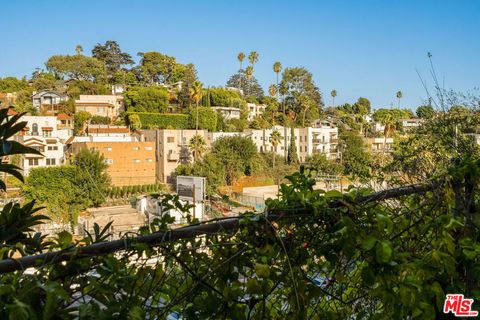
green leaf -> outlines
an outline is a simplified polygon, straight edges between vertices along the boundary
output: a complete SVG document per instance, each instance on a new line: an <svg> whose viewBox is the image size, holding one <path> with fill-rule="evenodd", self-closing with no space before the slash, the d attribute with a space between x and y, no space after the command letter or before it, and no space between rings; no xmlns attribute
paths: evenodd
<svg viewBox="0 0 480 320"><path fill-rule="evenodd" d="M376 246L376 258L377 262L382 263L387 263L391 260L393 251L391 245L388 241L379 241Z"/></svg>
<svg viewBox="0 0 480 320"><path fill-rule="evenodd" d="M262 288L259 282L256 278L250 278L247 282L247 286L246 284L247 289L247 293L252 294L261 294L262 292Z"/></svg>
<svg viewBox="0 0 480 320"><path fill-rule="evenodd" d="M325 196L327 198L343 198L343 194L340 191L336 190L331 190L327 192L326 191Z"/></svg>
<svg viewBox="0 0 480 320"><path fill-rule="evenodd" d="M257 275L258 276L264 278L268 278L270 274L270 269L268 265L256 263L254 265L255 272Z"/></svg>
<svg viewBox="0 0 480 320"><path fill-rule="evenodd" d="M65 231L61 231L63 232L58 233L58 242L59 244L63 249L69 246L72 242L72 236L69 232Z"/></svg>
<svg viewBox="0 0 480 320"><path fill-rule="evenodd" d="M372 235L371 235L362 241L362 247L363 249L368 251L372 249L377 241L376 237L375 237Z"/></svg>

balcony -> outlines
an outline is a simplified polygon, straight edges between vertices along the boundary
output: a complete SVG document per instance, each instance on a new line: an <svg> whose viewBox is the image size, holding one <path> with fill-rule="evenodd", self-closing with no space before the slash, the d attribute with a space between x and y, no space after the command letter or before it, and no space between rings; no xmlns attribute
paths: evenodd
<svg viewBox="0 0 480 320"><path fill-rule="evenodd" d="M312 139L312 143L315 144L328 144L328 141L320 139L314 139L316 138Z"/></svg>

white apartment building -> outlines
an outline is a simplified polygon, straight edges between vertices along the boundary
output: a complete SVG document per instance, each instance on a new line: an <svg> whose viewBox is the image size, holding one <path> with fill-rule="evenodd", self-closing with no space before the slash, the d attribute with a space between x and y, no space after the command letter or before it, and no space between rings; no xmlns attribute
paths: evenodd
<svg viewBox="0 0 480 320"><path fill-rule="evenodd" d="M258 105L254 103L247 103L248 113L248 121L253 121L254 118L262 114L266 109L266 105Z"/></svg>
<svg viewBox="0 0 480 320"><path fill-rule="evenodd" d="M236 119L240 119L241 111L239 108L231 107L211 107L211 109L222 114L222 115L225 120Z"/></svg>
<svg viewBox="0 0 480 320"><path fill-rule="evenodd" d="M31 169L36 167L40 167L61 165L65 163L65 141L71 138L73 131L73 119L69 116L64 114L60 114L56 116L24 116L19 120L27 122L27 126L14 138L18 141L29 147L36 149L42 153L41 155L33 154L27 154L23 155L20 161L20 165L24 171L24 175L28 175Z"/></svg>
<svg viewBox="0 0 480 320"><path fill-rule="evenodd" d="M144 136L146 141L155 141L156 159L156 166L157 180L164 183L171 182L172 174L179 164L193 161L194 156L189 148L189 142L196 134L196 130L175 130L164 129L160 130L141 130ZM207 130L198 130L198 135L203 136L208 146L207 134Z"/></svg>
<svg viewBox="0 0 480 320"><path fill-rule="evenodd" d="M338 127L322 126L316 127L294 128L294 135L295 143L300 162L306 161L307 157L317 153L324 153L328 159L334 159L337 157ZM250 137L257 147L259 152L275 152L279 155L286 157L291 140L291 128L279 126L274 126L270 129L263 129L259 130L251 129L245 130L244 136ZM271 144L270 136L275 131L280 132L281 139L279 145L275 147Z"/></svg>

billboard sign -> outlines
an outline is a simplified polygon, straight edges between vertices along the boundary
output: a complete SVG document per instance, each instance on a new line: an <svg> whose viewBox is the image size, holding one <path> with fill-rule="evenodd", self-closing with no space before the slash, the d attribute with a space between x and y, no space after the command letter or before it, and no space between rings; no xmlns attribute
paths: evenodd
<svg viewBox="0 0 480 320"><path fill-rule="evenodd" d="M204 200L205 188L206 180L204 177L184 176L177 176L177 193L181 199L193 202L200 202Z"/></svg>

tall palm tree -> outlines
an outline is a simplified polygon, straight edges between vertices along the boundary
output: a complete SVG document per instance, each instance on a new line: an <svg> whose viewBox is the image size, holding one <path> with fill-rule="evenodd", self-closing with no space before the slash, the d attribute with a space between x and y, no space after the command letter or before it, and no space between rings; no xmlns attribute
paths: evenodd
<svg viewBox="0 0 480 320"><path fill-rule="evenodd" d="M248 57L250 63L253 68L256 62L257 63L259 58L259 54L255 51L254 51L250 52L250 53Z"/></svg>
<svg viewBox="0 0 480 320"><path fill-rule="evenodd" d="M239 91L242 87L242 79L243 75L241 71L242 71L242 65L243 61L245 58L245 54L242 52L240 52L237 56L237 58L240 64L240 74L239 89L238 87Z"/></svg>
<svg viewBox="0 0 480 320"><path fill-rule="evenodd" d="M273 168L275 168L275 159L277 147L281 142L281 135L279 131L275 130L271 133L270 138L270 142L272 145L274 149L273 152L273 160L272 165L273 163Z"/></svg>
<svg viewBox="0 0 480 320"><path fill-rule="evenodd" d="M396 96L398 100L398 108L400 108L400 101L403 95L401 91L397 91Z"/></svg>
<svg viewBox="0 0 480 320"><path fill-rule="evenodd" d="M250 90L250 80L252 79L254 70L253 67L254 66L248 66L245 70L245 74L247 78L248 82L248 93ZM247 95L249 94L245 93L243 94Z"/></svg>
<svg viewBox="0 0 480 320"><path fill-rule="evenodd" d="M334 108L335 104L334 102L335 100L336 95L337 97L337 92L335 89L331 91L332 101L332 105Z"/></svg>
<svg viewBox="0 0 480 320"><path fill-rule="evenodd" d="M276 78L277 89L279 86L279 73L281 72L282 68L282 66L280 62L278 61L276 62L275 62L273 66L273 70L276 74L277 80ZM278 89L277 91L277 100L279 100L278 93L279 95Z"/></svg>
<svg viewBox="0 0 480 320"><path fill-rule="evenodd" d="M282 97L282 107L284 115L286 115L285 97L288 92L289 89L287 83L283 80L282 80L279 86L278 90L279 92Z"/></svg>
<svg viewBox="0 0 480 320"><path fill-rule="evenodd" d="M199 107L199 102L202 96L202 87L203 85L199 80L195 81L190 89L190 94L191 98L195 101L196 105L196 115L195 134L197 137L198 133L198 125L199 115L198 111ZM196 154L194 160L195 162L196 160Z"/></svg>
<svg viewBox="0 0 480 320"><path fill-rule="evenodd" d="M195 161L202 156L206 149L206 143L204 137L200 135L196 135L190 139L189 144L188 146L190 150L194 155L194 161Z"/></svg>
<svg viewBox="0 0 480 320"><path fill-rule="evenodd" d="M277 86L273 84L269 86L268 91L270 96L273 97L278 94Z"/></svg>

